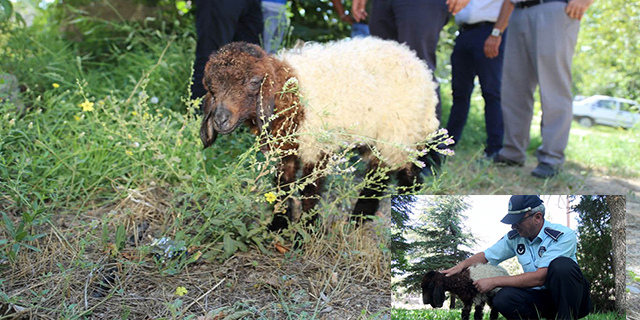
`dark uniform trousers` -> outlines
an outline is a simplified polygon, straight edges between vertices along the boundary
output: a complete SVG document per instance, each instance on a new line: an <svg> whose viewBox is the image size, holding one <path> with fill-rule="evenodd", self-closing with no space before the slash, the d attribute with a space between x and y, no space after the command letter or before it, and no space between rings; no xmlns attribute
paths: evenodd
<svg viewBox="0 0 640 320"><path fill-rule="evenodd" d="M241 41L258 44L263 30L263 22L261 4L260 0L196 0L196 30L198 38L196 48L196 58L194 63L193 82L191 89L192 94L191 98L195 99L206 95L206 90L202 83L204 68L211 54L224 45L236 41Z"/></svg>
<svg viewBox="0 0 640 320"><path fill-rule="evenodd" d="M371 35L390 40L394 40L400 43L406 43L417 55L421 59L427 63L431 70L435 73L436 65L436 48L441 31L451 16L446 5L446 0L368 0L373 2L371 15L369 19L369 26ZM439 101L436 107L437 119L441 119L441 108L439 87L437 91Z"/></svg>
<svg viewBox="0 0 640 320"><path fill-rule="evenodd" d="M506 319L536 319L545 318L562 320L569 319L578 319L586 316L593 309L589 291L590 287L589 283L584 277L577 264L572 259L565 257L560 257L553 260L548 268L547 274L546 289L542 290L516 288L512 287L504 287L498 292L493 301L495 307Z"/></svg>

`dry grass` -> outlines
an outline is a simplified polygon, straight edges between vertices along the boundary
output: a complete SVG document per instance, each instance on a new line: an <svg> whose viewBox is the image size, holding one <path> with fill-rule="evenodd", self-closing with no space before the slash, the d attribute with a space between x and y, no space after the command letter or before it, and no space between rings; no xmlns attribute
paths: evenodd
<svg viewBox="0 0 640 320"><path fill-rule="evenodd" d="M355 230L349 226L334 226L314 234L302 249L283 254L274 249L270 255L254 249L237 254L222 262L206 255L180 272L173 272L164 265L155 261L149 249L152 239L161 237L164 229L182 217L171 215L170 203L163 200L176 195L160 187L151 185L143 190L120 190L121 198L76 215L52 214L52 223L40 227L47 233L34 244L41 252L21 250L14 262L4 262L0 269L0 288L11 303L0 306L0 318L29 319L52 319L71 318L105 319L112 318L135 319L183 318L222 319L227 316L260 319L312 318L331 319L389 318L390 302L390 253L386 251L387 237L381 222L370 223ZM112 230L115 225L124 225L127 239L124 250L114 250L115 235L111 234L105 246L100 239L104 222ZM176 296L176 288L182 286L189 290L185 296ZM204 248L187 248L192 253Z"/></svg>

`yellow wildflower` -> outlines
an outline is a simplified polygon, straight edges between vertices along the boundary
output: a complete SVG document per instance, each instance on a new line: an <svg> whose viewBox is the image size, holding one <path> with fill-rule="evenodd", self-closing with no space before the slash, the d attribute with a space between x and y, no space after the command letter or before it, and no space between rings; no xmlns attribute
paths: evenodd
<svg viewBox="0 0 640 320"><path fill-rule="evenodd" d="M175 294L179 296L182 296L189 292L188 291L185 287L181 286L180 286L176 288Z"/></svg>
<svg viewBox="0 0 640 320"><path fill-rule="evenodd" d="M148 120L146 119L150 119L151 116L150 115L148 112L145 112L143 115L143 119Z"/></svg>
<svg viewBox="0 0 640 320"><path fill-rule="evenodd" d="M84 101L84 102L80 104L80 106L84 112L94 111L93 104L94 106L94 103L87 100Z"/></svg>
<svg viewBox="0 0 640 320"><path fill-rule="evenodd" d="M264 196L267 202L271 204L276 200L276 196L273 192L269 192L264 195Z"/></svg>
<svg viewBox="0 0 640 320"><path fill-rule="evenodd" d="M58 88L61 86L57 83L54 83L52 84L53 88Z"/></svg>
<svg viewBox="0 0 640 320"><path fill-rule="evenodd" d="M135 111L133 111L130 113L134 116L137 116L139 114Z"/></svg>
<svg viewBox="0 0 640 320"><path fill-rule="evenodd" d="M81 117L77 115L74 116L74 117L76 121L81 121Z"/></svg>
<svg viewBox="0 0 640 320"><path fill-rule="evenodd" d="M126 154L130 156L134 155L133 154L133 152L129 150L126 150L125 153Z"/></svg>

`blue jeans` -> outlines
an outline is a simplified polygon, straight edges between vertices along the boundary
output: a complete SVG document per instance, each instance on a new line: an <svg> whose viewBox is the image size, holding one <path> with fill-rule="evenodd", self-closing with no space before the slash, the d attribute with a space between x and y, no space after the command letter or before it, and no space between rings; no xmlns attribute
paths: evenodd
<svg viewBox="0 0 640 320"><path fill-rule="evenodd" d="M265 51L269 53L274 53L283 47L284 37L288 24L285 11L286 11L286 5L281 3L266 1L261 2L264 23L263 44Z"/></svg>
<svg viewBox="0 0 640 320"><path fill-rule="evenodd" d="M491 59L486 57L484 53L484 43L493 28L493 24L486 24L475 28L463 31L458 35L453 52L451 56L453 102L447 126L448 133L458 143L462 137L462 133L467 120L470 106L470 100L476 75L478 76L485 104L485 122L487 137L485 151L488 155L499 151L502 145L504 130L501 107L501 84L504 52L506 33L503 35L498 57Z"/></svg>
<svg viewBox="0 0 640 320"><path fill-rule="evenodd" d="M369 36L370 32L368 24L364 23L353 23L351 26L351 38L354 38L359 36L364 37Z"/></svg>

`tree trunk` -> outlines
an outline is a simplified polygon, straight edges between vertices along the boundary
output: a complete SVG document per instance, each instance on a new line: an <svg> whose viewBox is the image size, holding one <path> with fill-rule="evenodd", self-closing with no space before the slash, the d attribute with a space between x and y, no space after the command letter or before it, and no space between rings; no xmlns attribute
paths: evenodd
<svg viewBox="0 0 640 320"><path fill-rule="evenodd" d="M625 288L626 270L626 229L626 197L618 195L610 195L606 197L606 202L609 207L611 213L613 257L614 272L615 280L615 307L619 314L625 314L626 306L626 292Z"/></svg>

